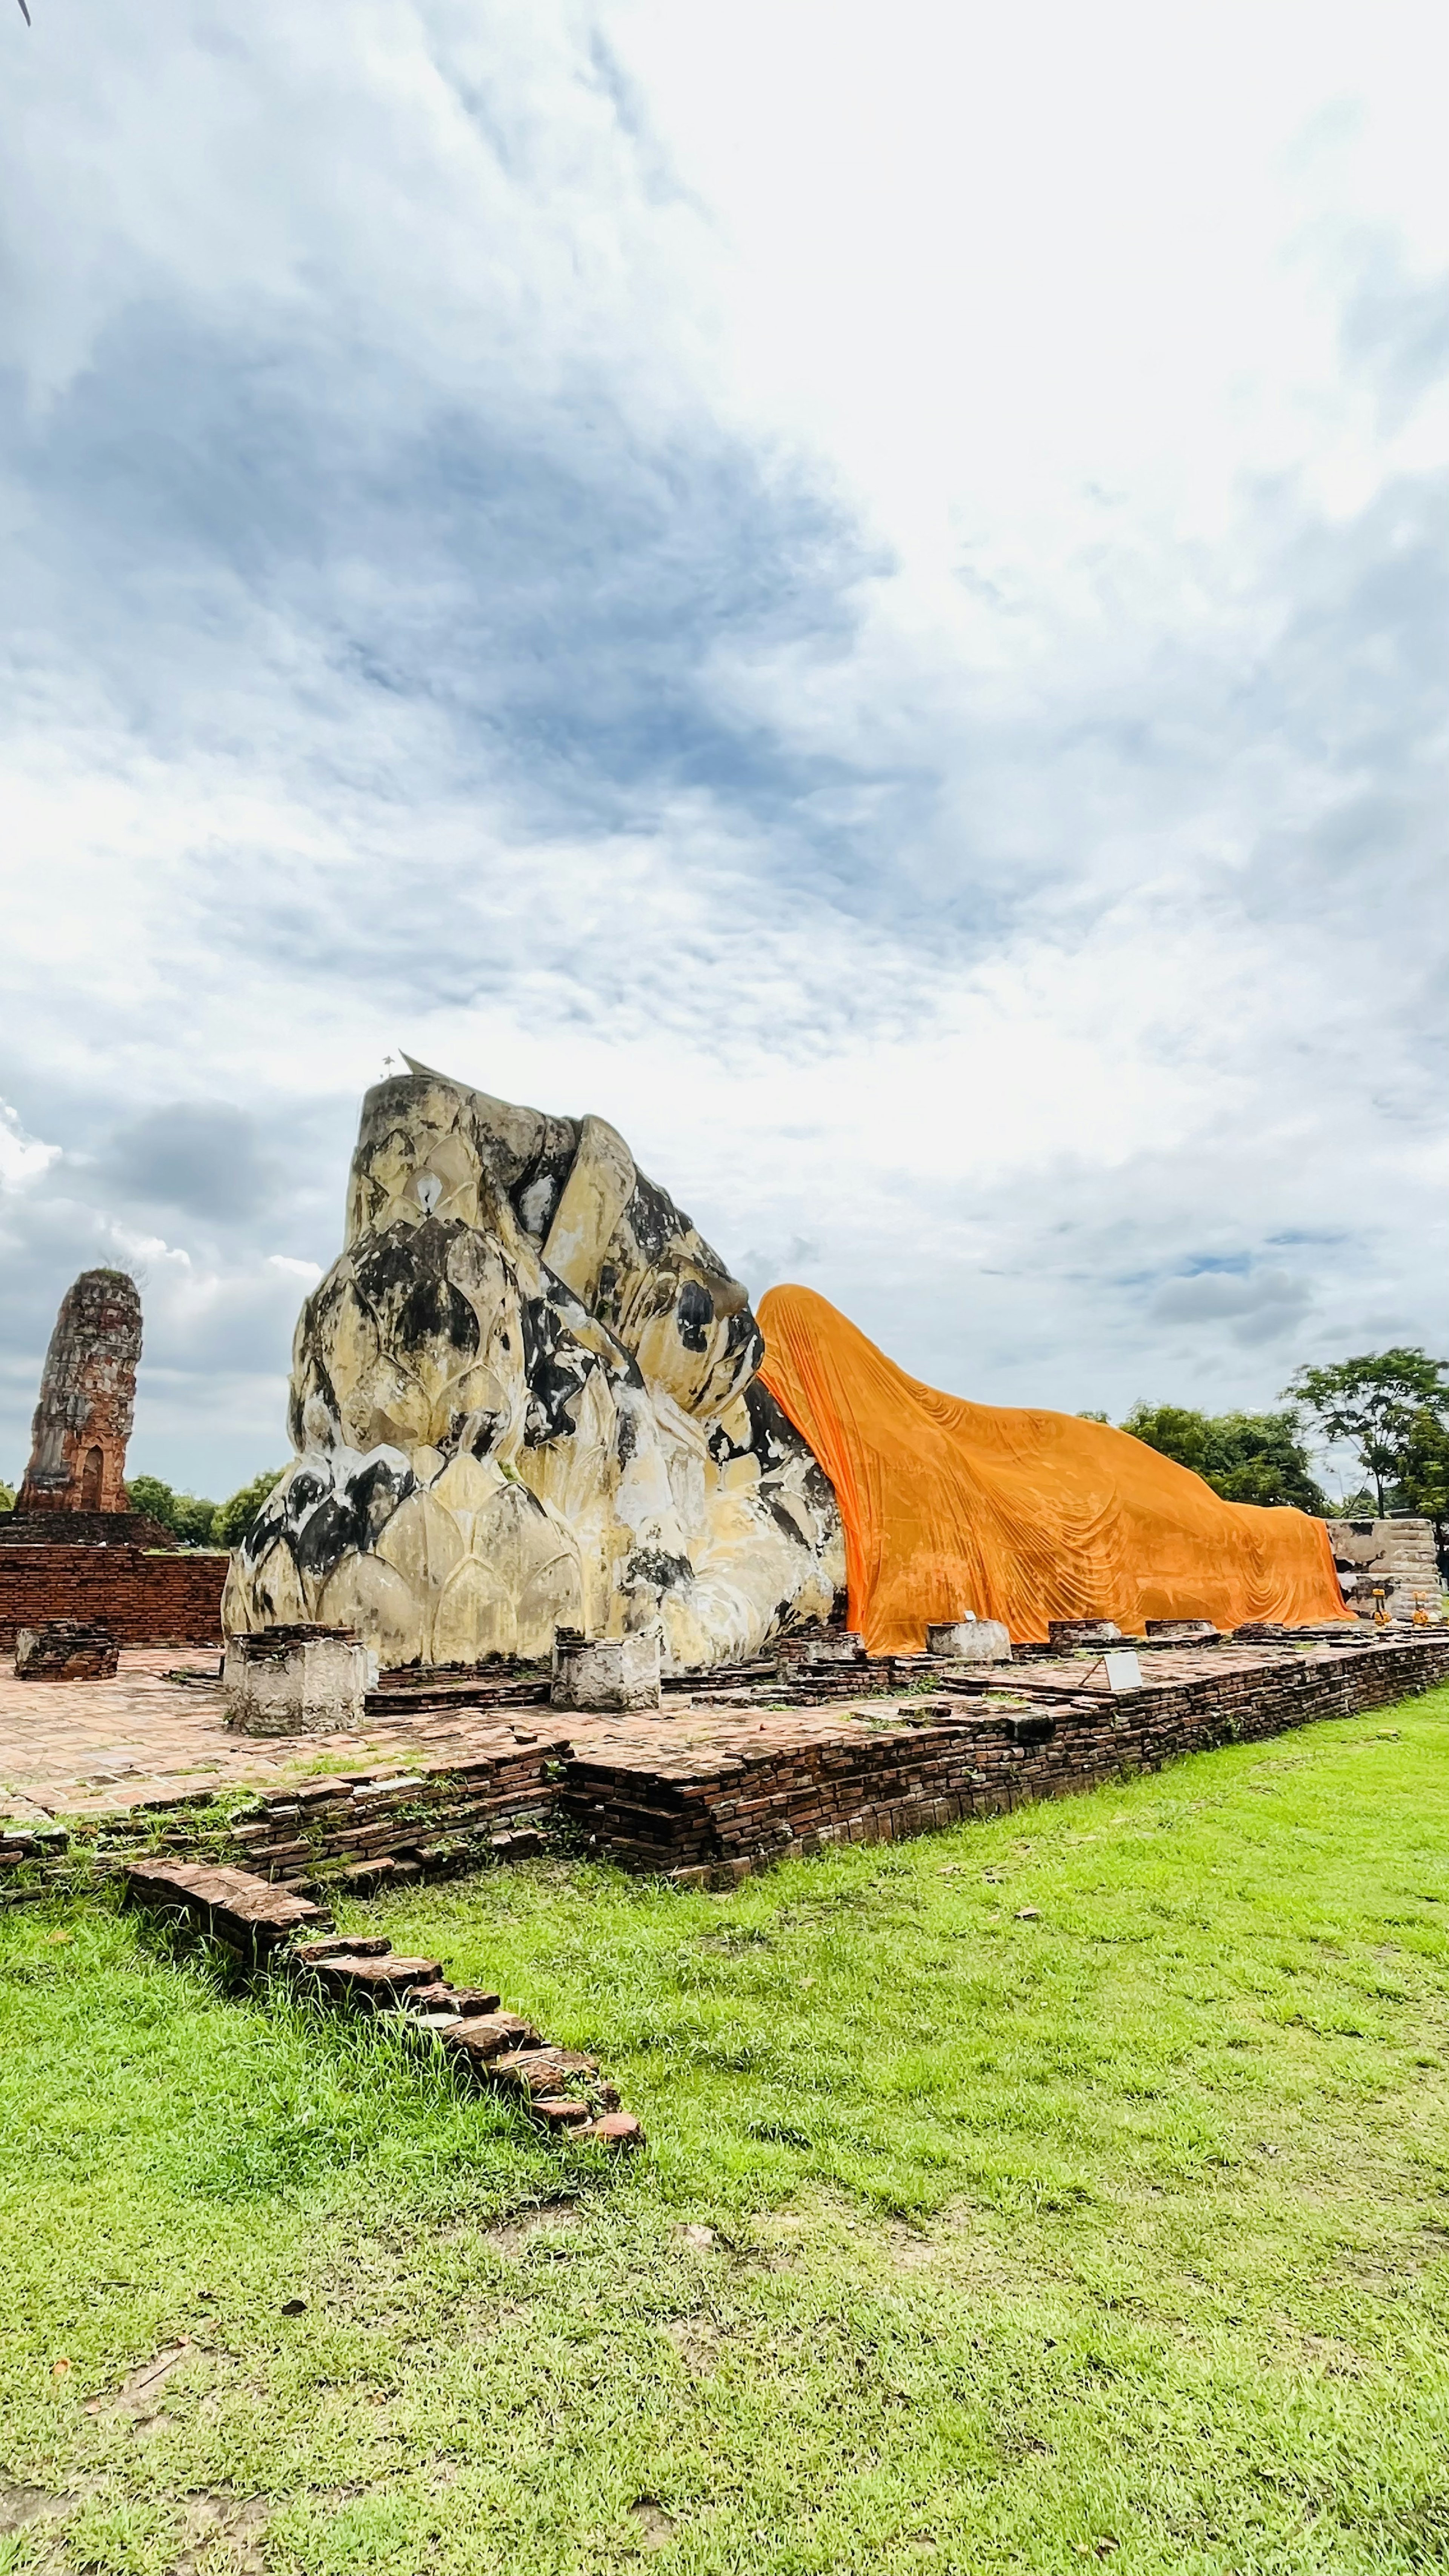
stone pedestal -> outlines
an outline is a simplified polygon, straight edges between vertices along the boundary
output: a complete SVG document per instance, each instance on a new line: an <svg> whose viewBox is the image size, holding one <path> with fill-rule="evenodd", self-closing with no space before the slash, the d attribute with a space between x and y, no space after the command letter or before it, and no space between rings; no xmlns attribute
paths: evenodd
<svg viewBox="0 0 1449 2576"><path fill-rule="evenodd" d="M1220 1642L1221 1632L1212 1621L1205 1619L1149 1619L1145 1623L1145 1634L1151 1642Z"/></svg>
<svg viewBox="0 0 1449 2576"><path fill-rule="evenodd" d="M223 1679L229 1700L227 1726L253 1736L340 1732L360 1727L364 1716L364 1696L376 1673L375 1660L353 1632L301 1625L233 1636L226 1644Z"/></svg>
<svg viewBox="0 0 1449 2576"><path fill-rule="evenodd" d="M962 1620L927 1625L926 1648L930 1656L959 1662L1000 1664L1013 1661L1009 1633L1004 1623L970 1617Z"/></svg>
<svg viewBox="0 0 1449 2576"><path fill-rule="evenodd" d="M18 1678L33 1681L70 1681L114 1678L118 1668L118 1646L108 1629L97 1623L61 1619L17 1632L14 1669Z"/></svg>
<svg viewBox="0 0 1449 2576"><path fill-rule="evenodd" d="M656 1710L660 1704L660 1636L655 1628L612 1640L587 1641L575 1632L561 1629L556 1634L550 1700L555 1708L604 1711Z"/></svg>
<svg viewBox="0 0 1449 2576"><path fill-rule="evenodd" d="M848 1665L865 1661L865 1648L862 1636L855 1631L829 1631L823 1635L786 1637L778 1640L774 1648L777 1664L810 1667Z"/></svg>
<svg viewBox="0 0 1449 2576"><path fill-rule="evenodd" d="M1074 1620L1053 1620L1048 1623L1049 1642L1053 1647L1067 1649L1082 1646L1098 1646L1111 1644L1121 1639L1123 1633L1116 1623L1106 1620L1078 1619Z"/></svg>

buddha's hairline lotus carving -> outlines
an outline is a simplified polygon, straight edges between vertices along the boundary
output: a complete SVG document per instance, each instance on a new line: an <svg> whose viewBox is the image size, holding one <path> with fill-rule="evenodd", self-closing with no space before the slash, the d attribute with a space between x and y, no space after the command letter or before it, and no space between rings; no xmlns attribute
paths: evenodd
<svg viewBox="0 0 1449 2576"><path fill-rule="evenodd" d="M830 1482L757 1375L764 1345L744 1287L603 1119L563 1119L493 1098L408 1061L408 1071L367 1093L349 1182L345 1250L306 1302L295 1334L289 1420L297 1456L233 1564L224 1611L229 1631L305 1619L359 1628L387 1664L546 1654L559 1624L608 1637L659 1622L666 1668L696 1669L756 1651L781 1629L829 1615L844 1578L843 1536Z"/></svg>

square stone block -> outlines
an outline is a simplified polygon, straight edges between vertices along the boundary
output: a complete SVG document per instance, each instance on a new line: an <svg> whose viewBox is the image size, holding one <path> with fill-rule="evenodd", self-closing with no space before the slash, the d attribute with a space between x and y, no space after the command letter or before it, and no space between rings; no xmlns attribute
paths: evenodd
<svg viewBox="0 0 1449 2576"><path fill-rule="evenodd" d="M556 1634L550 1700L553 1707L578 1710L627 1711L657 1709L661 1702L659 1633L652 1628L614 1640L587 1641L563 1629Z"/></svg>
<svg viewBox="0 0 1449 2576"><path fill-rule="evenodd" d="M926 1633L927 1652L933 1657L962 1662L1001 1664L1013 1661L1009 1633L1004 1623L969 1617L961 1620L928 1625Z"/></svg>
<svg viewBox="0 0 1449 2576"><path fill-rule="evenodd" d="M235 1730L256 1736L338 1732L361 1726L365 1695L376 1670L372 1656L353 1632L296 1625L234 1636L226 1644L223 1679L229 1702L227 1724Z"/></svg>

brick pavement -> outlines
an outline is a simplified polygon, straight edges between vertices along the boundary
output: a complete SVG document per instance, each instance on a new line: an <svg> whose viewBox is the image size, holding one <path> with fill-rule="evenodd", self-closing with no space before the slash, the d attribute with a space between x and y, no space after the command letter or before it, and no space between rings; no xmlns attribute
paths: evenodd
<svg viewBox="0 0 1449 2576"><path fill-rule="evenodd" d="M637 1869L717 1877L840 1840L886 1841L1034 1798L1059 1795L1231 1740L1259 1739L1312 1720L1376 1707L1449 1679L1449 1630L1379 1638L1361 1629L1320 1641L1139 1649L1143 1687L1114 1697L1096 1655L1037 1656L991 1673L911 1659L912 1687L889 1688L891 1666L670 1691L657 1714L604 1717L523 1704L394 1708L378 1693L359 1732L259 1740L228 1733L215 1663L179 1663L175 1650L129 1649L115 1681L24 1683L0 1673L0 1813L24 1821L113 1819L123 1839L128 1812L152 1848L179 1850L217 1827L190 1823L186 1811L233 1787L255 1793L224 1831L227 1850L270 1877L300 1880L390 1869L420 1875L540 1847L540 1828Z"/></svg>
<svg viewBox="0 0 1449 2576"><path fill-rule="evenodd" d="M124 1649L113 1682L24 1683L0 1665L0 1815L106 1816L209 1790L250 1786L271 1794L340 1765L359 1772L445 1769L549 1736L575 1747L630 1758L732 1749L741 1730L790 1742L838 1732L843 1709L766 1711L757 1692L672 1695L658 1715L619 1717L555 1714L546 1705L507 1711L450 1707L371 1719L359 1733L256 1739L228 1732L216 1660L173 1648ZM870 1699L867 1714L877 1716L884 1702Z"/></svg>

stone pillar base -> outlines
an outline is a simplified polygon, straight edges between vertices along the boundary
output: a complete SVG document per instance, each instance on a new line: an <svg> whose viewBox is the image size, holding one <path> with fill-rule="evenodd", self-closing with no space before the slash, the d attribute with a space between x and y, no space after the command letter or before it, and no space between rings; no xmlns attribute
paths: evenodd
<svg viewBox="0 0 1449 2576"><path fill-rule="evenodd" d="M354 1632L299 1625L236 1635L227 1641L222 1679L230 1701L226 1722L231 1729L252 1735L348 1732L363 1723L365 1693L375 1675L375 1662Z"/></svg>
<svg viewBox="0 0 1449 2576"><path fill-rule="evenodd" d="M973 1616L957 1621L929 1624L926 1631L926 1651L933 1657L968 1663L1011 1663L1012 1649L1008 1629L1003 1622L977 1619Z"/></svg>
<svg viewBox="0 0 1449 2576"><path fill-rule="evenodd" d="M1048 1621L1049 1642L1054 1647L1067 1648L1110 1644L1120 1640L1123 1632L1116 1623L1106 1620L1079 1619Z"/></svg>
<svg viewBox="0 0 1449 2576"><path fill-rule="evenodd" d="M866 1661L864 1639L859 1633L843 1630L814 1635L785 1636L776 1641L774 1652L778 1665L823 1666L847 1665Z"/></svg>
<svg viewBox="0 0 1449 2576"><path fill-rule="evenodd" d="M659 1632L651 1629L613 1640L587 1641L575 1632L561 1629L556 1632L550 1702L556 1708L604 1711L635 1711L656 1709L661 1705Z"/></svg>

